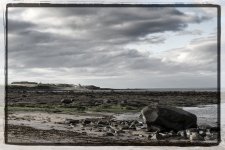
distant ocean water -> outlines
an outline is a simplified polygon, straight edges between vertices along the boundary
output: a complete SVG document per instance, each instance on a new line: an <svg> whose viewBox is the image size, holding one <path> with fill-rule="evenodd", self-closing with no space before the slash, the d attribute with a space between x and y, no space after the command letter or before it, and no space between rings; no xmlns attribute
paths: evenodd
<svg viewBox="0 0 225 150"><path fill-rule="evenodd" d="M113 91L210 91L214 92L217 91L217 88L147 88L145 89L116 89Z"/></svg>
<svg viewBox="0 0 225 150"><path fill-rule="evenodd" d="M108 92L112 91L112 90L116 92L116 91L121 92L144 92L149 91L158 92L162 92L177 91L184 91L182 92L188 91L192 91L201 92L205 91L210 92L216 92L217 90L217 88L148 88L144 89L113 89L109 90L111 89L103 90L93 90L96 92Z"/></svg>

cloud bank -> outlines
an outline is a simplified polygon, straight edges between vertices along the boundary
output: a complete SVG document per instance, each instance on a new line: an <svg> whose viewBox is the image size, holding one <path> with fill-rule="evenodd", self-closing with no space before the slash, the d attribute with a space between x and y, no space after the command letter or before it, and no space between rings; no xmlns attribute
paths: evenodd
<svg viewBox="0 0 225 150"><path fill-rule="evenodd" d="M211 87L216 85L217 57L217 42L216 35L212 34L207 36L202 36L203 31L189 28L190 25L200 26L206 22L211 20L216 16L208 15L201 10L197 13L189 13L173 7L155 8L131 7L133 8L76 7L74 8L9 8L8 33L8 46L9 80L13 81L16 80L26 79L43 82L67 82L77 84L78 82L86 84L94 84L106 87L126 88L133 87L139 88L162 87L185 87ZM173 43L174 48L163 51L155 49L153 50L147 46L138 46L144 43L150 45L164 44L167 39L164 34L168 34L172 36L176 39L182 38L181 34L196 35L199 37L190 36L189 43L180 47L176 47L176 43ZM131 45L138 45L134 48L128 47ZM115 84L113 83L123 83L123 85ZM177 82L175 85L171 81Z"/></svg>

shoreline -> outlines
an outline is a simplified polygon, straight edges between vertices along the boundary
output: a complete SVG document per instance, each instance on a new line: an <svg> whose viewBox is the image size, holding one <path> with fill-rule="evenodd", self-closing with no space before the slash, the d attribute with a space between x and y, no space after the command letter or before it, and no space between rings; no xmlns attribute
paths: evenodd
<svg viewBox="0 0 225 150"><path fill-rule="evenodd" d="M200 109L206 105L211 104L217 104L217 92L192 92L194 91L166 92L163 91L159 92L119 92L115 91L111 92L59 92L49 91L44 93L36 91L29 92L21 90L19 91L9 91L7 96L8 100L8 120L7 133L9 144L18 143L29 143L33 144L37 143L46 136L49 136L50 138L43 141L41 143L46 144L45 142L49 143L74 144L107 145L127 145L129 140L131 145L152 145L159 143L179 145L179 143L190 145L198 143L199 144L212 145L219 142L217 128L209 126L203 127L212 130L213 140L190 141L190 138L182 137L177 133L159 133L163 135L170 135L163 139L153 140L148 138L154 133L146 132L146 128L142 121L135 118L133 114L139 112L145 106L156 102L161 105L179 107L194 107ZM68 104L64 104L60 101L63 99L74 99ZM121 115L125 115L125 118L120 119L115 119L116 114ZM127 113L131 113L133 118L128 119L126 115ZM72 132L78 136L72 137Z"/></svg>

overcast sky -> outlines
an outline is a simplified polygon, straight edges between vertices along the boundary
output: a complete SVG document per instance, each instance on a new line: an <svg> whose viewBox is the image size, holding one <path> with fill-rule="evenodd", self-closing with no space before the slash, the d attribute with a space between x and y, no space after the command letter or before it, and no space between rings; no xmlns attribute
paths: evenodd
<svg viewBox="0 0 225 150"><path fill-rule="evenodd" d="M9 82L16 81L32 81L50 83L92 84L103 87L120 88L166 88L217 87L217 9L212 7L206 8L190 8L161 7L156 8L152 7L126 8L98 8L83 7L68 8L14 8L10 7L8 15L8 60Z"/></svg>

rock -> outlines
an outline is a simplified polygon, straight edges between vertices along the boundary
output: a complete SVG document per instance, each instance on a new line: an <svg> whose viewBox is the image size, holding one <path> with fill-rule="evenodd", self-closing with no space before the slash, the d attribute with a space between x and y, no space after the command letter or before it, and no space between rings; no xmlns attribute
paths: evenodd
<svg viewBox="0 0 225 150"><path fill-rule="evenodd" d="M53 113L57 113L62 112L61 110L53 110Z"/></svg>
<svg viewBox="0 0 225 150"><path fill-rule="evenodd" d="M167 138L173 136L168 133L158 133L161 138L162 139Z"/></svg>
<svg viewBox="0 0 225 150"><path fill-rule="evenodd" d="M207 135L211 135L211 130L210 129L206 129L205 135L206 134Z"/></svg>
<svg viewBox="0 0 225 150"><path fill-rule="evenodd" d="M144 125L139 128L143 129L147 129L147 127L148 126Z"/></svg>
<svg viewBox="0 0 225 150"><path fill-rule="evenodd" d="M108 131L111 133L115 133L115 130L111 128L110 127Z"/></svg>
<svg viewBox="0 0 225 150"><path fill-rule="evenodd" d="M142 122L138 122L137 124L136 122L136 126L143 126L143 123Z"/></svg>
<svg viewBox="0 0 225 150"><path fill-rule="evenodd" d="M190 137L189 136L190 141L197 141L195 140L200 141L204 140L204 138L197 132L191 132Z"/></svg>
<svg viewBox="0 0 225 150"><path fill-rule="evenodd" d="M139 137L144 137L144 135L140 134L139 133Z"/></svg>
<svg viewBox="0 0 225 150"><path fill-rule="evenodd" d="M62 99L61 102L63 104L70 104L75 100L73 99Z"/></svg>
<svg viewBox="0 0 225 150"><path fill-rule="evenodd" d="M195 128L192 128L184 130L186 131L186 135L189 139L192 132L196 132L199 131Z"/></svg>
<svg viewBox="0 0 225 150"><path fill-rule="evenodd" d="M104 134L106 135L104 136L114 136L114 134L110 132L108 132Z"/></svg>
<svg viewBox="0 0 225 150"><path fill-rule="evenodd" d="M193 114L184 110L174 107L159 106L157 103L156 105L144 107L141 112L144 122L145 123L149 126L154 125L159 126L163 128L167 131L173 130L176 131L184 130L190 128L196 128L197 126L197 119L196 115Z"/></svg>
<svg viewBox="0 0 225 150"><path fill-rule="evenodd" d="M103 102L103 104L107 104L111 103L111 100L107 99L104 99Z"/></svg>
<svg viewBox="0 0 225 150"><path fill-rule="evenodd" d="M54 122L54 124L65 124L65 122Z"/></svg>
<svg viewBox="0 0 225 150"><path fill-rule="evenodd" d="M79 120L69 119L65 119L65 124L78 124L79 122Z"/></svg>
<svg viewBox="0 0 225 150"><path fill-rule="evenodd" d="M218 135L214 133L215 134L211 133L213 134L208 135L207 134L204 138L204 140L208 141L211 140L217 140L218 139Z"/></svg>
<svg viewBox="0 0 225 150"><path fill-rule="evenodd" d="M130 124L134 124L135 126L140 124L139 123L137 120L135 120Z"/></svg>
<svg viewBox="0 0 225 150"><path fill-rule="evenodd" d="M142 128L138 126L136 126L136 130L138 131L143 129Z"/></svg>
<svg viewBox="0 0 225 150"><path fill-rule="evenodd" d="M69 124L69 126L73 128L74 127L76 127L72 124Z"/></svg>
<svg viewBox="0 0 225 150"><path fill-rule="evenodd" d="M179 131L178 130L177 135L185 138L187 137L187 136L185 131L183 130Z"/></svg>
<svg viewBox="0 0 225 150"><path fill-rule="evenodd" d="M122 104L127 104L127 100L123 100L119 103Z"/></svg>
<svg viewBox="0 0 225 150"><path fill-rule="evenodd" d="M202 137L206 136L206 131L204 130L198 130L198 133L202 136L204 136Z"/></svg>
<svg viewBox="0 0 225 150"><path fill-rule="evenodd" d="M148 137L149 140L157 140L157 138L156 134L150 134Z"/></svg>
<svg viewBox="0 0 225 150"><path fill-rule="evenodd" d="M85 125L89 124L93 121L87 119L83 120L82 124L83 123Z"/></svg>
<svg viewBox="0 0 225 150"><path fill-rule="evenodd" d="M160 134L157 132L153 133L151 133L148 137L148 139L153 140L161 140L165 138Z"/></svg>
<svg viewBox="0 0 225 150"><path fill-rule="evenodd" d="M135 124L131 124L129 127L129 129L136 130L136 128Z"/></svg>
<svg viewBox="0 0 225 150"><path fill-rule="evenodd" d="M175 136L176 134L173 130L169 132L168 135L171 136Z"/></svg>
<svg viewBox="0 0 225 150"><path fill-rule="evenodd" d="M98 132L102 132L102 130L100 129L98 129Z"/></svg>
<svg viewBox="0 0 225 150"><path fill-rule="evenodd" d="M27 95L25 94L20 95L23 97L27 97Z"/></svg>
<svg viewBox="0 0 225 150"><path fill-rule="evenodd" d="M128 125L124 125L122 128L122 130L126 130L130 128L129 127Z"/></svg>
<svg viewBox="0 0 225 150"><path fill-rule="evenodd" d="M110 128L111 127L107 126L102 129L107 132L108 132Z"/></svg>
<svg viewBox="0 0 225 150"><path fill-rule="evenodd" d="M98 121L97 125L103 125L101 126L109 125L109 122L100 120L101 121Z"/></svg>
<svg viewBox="0 0 225 150"><path fill-rule="evenodd" d="M110 127L109 132L117 134L117 135L121 133L125 133L125 131L124 131L118 127L108 126Z"/></svg>
<svg viewBox="0 0 225 150"><path fill-rule="evenodd" d="M122 130L118 130L114 132L117 134L125 133L126 132Z"/></svg>

